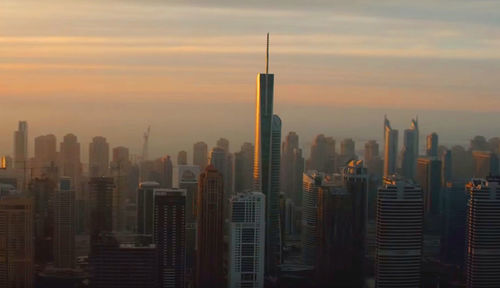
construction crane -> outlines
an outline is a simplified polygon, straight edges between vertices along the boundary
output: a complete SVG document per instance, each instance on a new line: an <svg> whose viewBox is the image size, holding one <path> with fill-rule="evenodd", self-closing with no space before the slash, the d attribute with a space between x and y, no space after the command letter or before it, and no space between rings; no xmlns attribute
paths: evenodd
<svg viewBox="0 0 500 288"><path fill-rule="evenodd" d="M150 133L150 130L151 126L148 126L148 128L146 132L144 133L143 138L144 139L143 146L142 157L142 161L147 161L148 159L148 145Z"/></svg>

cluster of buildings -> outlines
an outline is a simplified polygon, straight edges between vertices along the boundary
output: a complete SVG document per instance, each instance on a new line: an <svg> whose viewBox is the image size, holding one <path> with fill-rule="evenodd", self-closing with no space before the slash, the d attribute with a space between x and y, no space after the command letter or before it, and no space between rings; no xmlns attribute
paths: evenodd
<svg viewBox="0 0 500 288"><path fill-rule="evenodd" d="M35 137L33 158L28 155L28 124L22 120L14 134L14 157L2 157L0 169L0 287L270 287L500 287L500 186L499 167L500 139L477 136L471 141L470 148L439 146L437 133L426 136L425 149L421 149L418 118L404 132L402 145L398 144L399 134L385 117L383 154L375 139L365 142L363 158L356 148L354 139L342 139L338 153L335 138L319 134L310 147L310 157L306 160L296 132L290 132L282 142L282 121L274 112L274 74L268 73L268 60L265 72L257 75L255 142L243 144L239 152L231 153L228 139L220 138L211 150L205 142L194 143L191 164L186 151L180 151L175 162L169 155L151 161L148 156L147 134L142 156L134 160L125 146L111 148L105 137L95 136L89 146L88 165L81 162L81 146L76 135L66 134L58 149L56 137L52 134Z"/></svg>

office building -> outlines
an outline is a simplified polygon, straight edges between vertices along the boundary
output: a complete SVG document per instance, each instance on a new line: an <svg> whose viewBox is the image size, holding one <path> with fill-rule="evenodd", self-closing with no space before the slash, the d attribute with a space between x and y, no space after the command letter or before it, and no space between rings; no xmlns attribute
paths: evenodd
<svg viewBox="0 0 500 288"><path fill-rule="evenodd" d="M426 156L431 157L437 157L438 155L438 136L436 133L432 133L427 136L426 151Z"/></svg>
<svg viewBox="0 0 500 288"><path fill-rule="evenodd" d="M485 178L492 175L498 175L499 169L499 161L497 155L489 151L473 151L472 154L474 161L474 177L481 178Z"/></svg>
<svg viewBox="0 0 500 288"><path fill-rule="evenodd" d="M183 150L178 153L177 160L177 165L187 165L187 152Z"/></svg>
<svg viewBox="0 0 500 288"><path fill-rule="evenodd" d="M210 164L200 175L198 185L197 210L197 244L196 277L195 286L200 288L207 287L224 287L224 282L223 262L224 246L223 236L224 234L224 204L223 200L224 196L224 186L222 174Z"/></svg>
<svg viewBox="0 0 500 288"><path fill-rule="evenodd" d="M350 198L351 206L350 213L351 211L352 239L351 244L353 249L350 256L352 263L352 267L349 269L353 279L350 283L351 287L363 287L365 271L364 270L364 261L366 250L366 236L368 213L368 208L367 204L369 179L366 168L365 168L362 160L351 160L342 171L343 184Z"/></svg>
<svg viewBox="0 0 500 288"><path fill-rule="evenodd" d="M411 125L410 129L406 129L404 132L404 144L402 152L401 174L408 179L415 179L416 173L417 159L419 155L419 135L418 124L417 120L412 119Z"/></svg>
<svg viewBox="0 0 500 288"><path fill-rule="evenodd" d="M310 153L310 157L307 164L307 170L313 170L321 172L326 172L328 165L329 167L328 161L333 159L330 159L331 150L333 149L333 154L335 151L335 142L333 139L329 140L322 134L318 134L315 138L311 147Z"/></svg>
<svg viewBox="0 0 500 288"><path fill-rule="evenodd" d="M290 132L287 136L285 142L283 142L282 150L281 171L281 189L285 194L286 197L292 201L294 205L301 206L302 200L302 175L304 172L304 159L302 155L302 151L299 147L299 136L294 132ZM333 153L334 155L335 145L333 139Z"/></svg>
<svg viewBox="0 0 500 288"><path fill-rule="evenodd" d="M28 125L26 121L19 121L18 125L18 129L14 133L14 167L17 169L22 169L27 168L26 163L28 159Z"/></svg>
<svg viewBox="0 0 500 288"><path fill-rule="evenodd" d="M46 168L57 164L57 143L56 136L52 134L47 135L42 135L35 138L34 143L34 153L33 174L34 177L40 177L44 173Z"/></svg>
<svg viewBox="0 0 500 288"><path fill-rule="evenodd" d="M168 288L185 287L186 236L185 231L186 193L186 189L154 189L154 226L153 241L157 250L159 265L158 264L159 287Z"/></svg>
<svg viewBox="0 0 500 288"><path fill-rule="evenodd" d="M198 165L200 168L200 170L204 170L208 164L208 145L204 142L198 142L193 145L193 165Z"/></svg>
<svg viewBox="0 0 500 288"><path fill-rule="evenodd" d="M466 191L466 184L462 180L457 182L448 182L446 186L443 189L443 221L441 239L441 260L445 263L458 266L463 268L465 261L465 242L466 232L468 191Z"/></svg>
<svg viewBox="0 0 500 288"><path fill-rule="evenodd" d="M33 231L33 203L31 199L14 197L10 198L6 197L0 200L0 287L18 287L29 288L33 287L34 282L33 278L34 272L34 254Z"/></svg>
<svg viewBox="0 0 500 288"><path fill-rule="evenodd" d="M136 199L137 207L137 233L145 242L150 244L152 243L153 227L154 190L160 188L160 184L156 182L142 182L139 186L137 193L137 201Z"/></svg>
<svg viewBox="0 0 500 288"><path fill-rule="evenodd" d="M109 163L110 159L109 154L109 145L105 138L101 136L95 136L89 146L89 173L90 177L97 177L108 176L109 168Z"/></svg>
<svg viewBox="0 0 500 288"><path fill-rule="evenodd" d="M62 173L62 176L70 177L74 187L79 187L82 171L80 153L80 144L77 138L74 134L68 134L64 136L63 142L60 145L60 157ZM76 199L83 199L82 191L77 191Z"/></svg>
<svg viewBox="0 0 500 288"><path fill-rule="evenodd" d="M303 190L302 213L301 233L302 253L302 260L305 265L315 266L317 262L317 255L319 243L318 222L318 200L320 188L328 185L329 180L328 176L323 173L314 171L303 174Z"/></svg>
<svg viewBox="0 0 500 288"><path fill-rule="evenodd" d="M249 287L256 288L262 288L264 283L265 223L265 196L260 192L247 192L237 194L231 198L230 203L229 263L228 284L229 288Z"/></svg>
<svg viewBox="0 0 500 288"><path fill-rule="evenodd" d="M394 130L391 126L389 120L384 116L384 138L385 142L384 155L384 176L388 176L396 174L397 153L398 147L398 130Z"/></svg>
<svg viewBox="0 0 500 288"><path fill-rule="evenodd" d="M469 196L467 209L466 252L466 284L468 288L483 287L500 287L500 236L500 196L500 177L494 176L483 179L473 179L467 185L467 189Z"/></svg>
<svg viewBox="0 0 500 288"><path fill-rule="evenodd" d="M369 174L374 176L377 178L381 178L383 175L383 166L384 164L379 152L379 144L374 140L370 140L365 143L364 160L367 170Z"/></svg>
<svg viewBox="0 0 500 288"><path fill-rule="evenodd" d="M235 187L234 189L237 193L249 191L253 188L253 173L254 151L255 149L253 144L246 142L241 147L241 151L234 153L234 160L235 158L234 167L234 183Z"/></svg>
<svg viewBox="0 0 500 288"><path fill-rule="evenodd" d="M53 239L54 247L54 266L57 268L75 268L76 255L75 252L75 236L76 232L75 221L75 192L72 188L71 179L67 177L60 178L58 189L54 192L54 241Z"/></svg>
<svg viewBox="0 0 500 288"><path fill-rule="evenodd" d="M160 177L159 182L162 188L172 188L173 182L173 165L171 159L169 155L165 155L167 156L161 158L160 163L161 167L160 168Z"/></svg>
<svg viewBox="0 0 500 288"><path fill-rule="evenodd" d="M424 208L425 214L436 215L440 214L441 192L441 170L442 168L441 161L435 158L422 157L418 158L417 165L417 170L416 181L420 186L423 192L424 202Z"/></svg>
<svg viewBox="0 0 500 288"><path fill-rule="evenodd" d="M377 288L394 287L421 287L422 271L423 243L423 208L424 210L422 190L417 186L403 180L386 178L383 185L378 189L377 206L377 212L375 278Z"/></svg>
<svg viewBox="0 0 500 288"><path fill-rule="evenodd" d="M178 167L178 188L186 190L185 224L186 228L186 276L187 286L191 285L194 281L196 257L195 251L196 245L196 204L198 192L198 180L200 172L200 169L198 165L184 165Z"/></svg>
<svg viewBox="0 0 500 288"><path fill-rule="evenodd" d="M104 236L105 237L113 231L113 190L115 185L112 177L91 177L89 183L89 197L90 231L91 248L95 245L103 241Z"/></svg>

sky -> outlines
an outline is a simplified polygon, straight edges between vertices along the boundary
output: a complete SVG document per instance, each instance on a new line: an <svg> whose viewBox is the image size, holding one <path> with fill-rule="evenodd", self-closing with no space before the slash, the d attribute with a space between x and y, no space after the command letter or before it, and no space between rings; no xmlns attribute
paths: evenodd
<svg viewBox="0 0 500 288"><path fill-rule="evenodd" d="M233 152L244 142L253 142L256 74L265 70L266 32L271 33L270 72L275 74L275 111L283 119L283 139L289 131L296 131L305 150L319 132L340 139L350 137L358 141L357 150L368 139L382 140L384 113L388 116L394 128L402 130L409 127L412 117L419 116L421 136L436 131L444 145L465 144L475 135L500 136L500 1L432 0L413 1L397 0L364 1L356 0L307 0L248 1L114 0L1 0L0 5L0 117L0 154L12 154L12 134L19 120L28 120L30 140L39 135L53 133L61 140L64 134L71 132L78 136L85 156L92 136L106 136L112 147L122 145L130 147L132 153L140 154L143 133L151 124L150 155L175 154L182 149L191 151L193 142L202 140L213 146L219 137L229 138Z"/></svg>

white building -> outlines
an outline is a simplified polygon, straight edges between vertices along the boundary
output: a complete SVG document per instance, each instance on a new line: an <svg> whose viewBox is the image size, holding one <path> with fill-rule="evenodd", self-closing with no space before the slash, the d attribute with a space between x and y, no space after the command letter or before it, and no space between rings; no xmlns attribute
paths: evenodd
<svg viewBox="0 0 500 288"><path fill-rule="evenodd" d="M264 278L265 228L265 197L263 193L259 192L249 192L247 193L240 193L232 197L230 201L230 227L229 268L228 287L233 288L243 287L254 288L258 288L263 287Z"/></svg>

